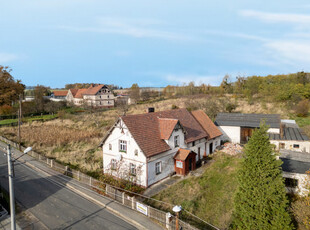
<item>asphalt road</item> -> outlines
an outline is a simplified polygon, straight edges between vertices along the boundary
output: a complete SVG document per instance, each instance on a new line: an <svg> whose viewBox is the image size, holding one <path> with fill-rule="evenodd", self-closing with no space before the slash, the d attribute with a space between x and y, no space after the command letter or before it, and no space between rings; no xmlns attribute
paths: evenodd
<svg viewBox="0 0 310 230"><path fill-rule="evenodd" d="M37 218L49 229L79 229L83 230L94 229L113 229L117 230L128 229L136 229L136 228L118 217L114 215L104 208L86 199L63 186L57 183L54 176L45 176L23 164L16 162L15 165L15 180L14 178L15 194L16 200L20 203ZM8 181L7 158L4 154L4 152L0 150L0 182L1 186L7 189L8 187Z"/></svg>

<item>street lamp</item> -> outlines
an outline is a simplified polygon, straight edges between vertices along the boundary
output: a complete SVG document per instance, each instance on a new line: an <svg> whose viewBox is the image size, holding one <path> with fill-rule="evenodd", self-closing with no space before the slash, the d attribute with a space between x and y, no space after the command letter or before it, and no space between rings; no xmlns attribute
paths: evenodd
<svg viewBox="0 0 310 230"><path fill-rule="evenodd" d="M182 209L182 207L180 206L174 206L172 210L176 213L176 230L180 229L179 228L179 213Z"/></svg>
<svg viewBox="0 0 310 230"><path fill-rule="evenodd" d="M26 154L33 149L30 147L26 148L21 156L13 160L12 159L11 152L11 148L10 144L8 144L7 149L8 168L9 185L10 199L10 205L11 223L11 230L16 230L15 213L15 203L14 188L13 179L14 175L12 171L13 167L11 166L14 165L14 162L25 154Z"/></svg>

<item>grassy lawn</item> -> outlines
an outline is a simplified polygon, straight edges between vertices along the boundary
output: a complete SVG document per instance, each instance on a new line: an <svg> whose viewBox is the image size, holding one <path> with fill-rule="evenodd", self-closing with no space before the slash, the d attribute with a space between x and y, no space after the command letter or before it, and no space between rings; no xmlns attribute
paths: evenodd
<svg viewBox="0 0 310 230"><path fill-rule="evenodd" d="M234 157L226 155L222 153L218 153L213 156L213 160L206 168L205 172L200 177L191 176L168 188L155 196L154 198L176 205L180 205L185 209L208 222L222 229L228 227L231 222L233 207L233 201L234 195L237 189L237 172L240 167L242 159L237 156ZM160 208L167 209L163 204Z"/></svg>
<svg viewBox="0 0 310 230"><path fill-rule="evenodd" d="M14 123L18 122L17 121L17 119L7 119L3 120L0 120L0 125L4 125Z"/></svg>
<svg viewBox="0 0 310 230"><path fill-rule="evenodd" d="M51 115L47 114L49 115L37 116L22 118L24 119L22 120L27 122L41 120L46 121L51 120L57 117L57 115ZM3 120L0 120L0 125L10 124L18 122L18 119L7 119Z"/></svg>
<svg viewBox="0 0 310 230"><path fill-rule="evenodd" d="M297 121L296 122L300 127L304 127L310 125L310 119L309 115L308 117L298 117L296 116L291 118Z"/></svg>

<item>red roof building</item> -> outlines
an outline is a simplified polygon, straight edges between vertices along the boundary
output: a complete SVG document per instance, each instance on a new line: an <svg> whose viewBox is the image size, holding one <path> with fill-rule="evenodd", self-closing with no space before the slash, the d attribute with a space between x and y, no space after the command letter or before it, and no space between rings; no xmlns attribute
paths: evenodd
<svg viewBox="0 0 310 230"><path fill-rule="evenodd" d="M105 137L101 143L103 151L104 172L107 172L117 164L122 164L122 167L117 167L118 169L123 168L128 170L132 170L132 175L139 168L141 175L135 175L136 183L140 184L146 187L176 172L183 175L196 168L196 163L198 164L202 161L203 157L213 153L220 144L220 139L221 133L207 115L202 111L196 111L190 112L185 109L176 109L167 111L144 113L146 114L129 115L120 117ZM185 168L177 168L176 161L183 161L184 164L178 163L179 167L184 166ZM123 174L113 172L118 175Z"/></svg>

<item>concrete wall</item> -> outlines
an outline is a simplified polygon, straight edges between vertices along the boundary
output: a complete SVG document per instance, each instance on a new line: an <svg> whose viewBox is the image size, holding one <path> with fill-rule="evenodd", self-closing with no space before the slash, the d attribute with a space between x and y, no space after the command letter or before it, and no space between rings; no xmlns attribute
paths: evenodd
<svg viewBox="0 0 310 230"><path fill-rule="evenodd" d="M298 185L296 188L286 187L286 188L288 192L298 194L302 196L307 196L305 195L309 194L309 190L306 188L309 187L310 178L309 175L305 174L292 173L288 172L283 172L283 174L282 174L284 178L290 178L298 180Z"/></svg>
<svg viewBox="0 0 310 230"><path fill-rule="evenodd" d="M270 140L270 143L276 145L276 149L279 150L280 148L280 143L284 143L285 144L285 148L283 149L291 150L295 151L304 152L310 153L310 142L308 141L297 141L281 140L283 141L277 140ZM299 148L294 148L294 144L299 145Z"/></svg>
<svg viewBox="0 0 310 230"><path fill-rule="evenodd" d="M218 127L223 134L221 138L221 140L225 141L227 140L233 143L240 143L241 133L241 129L240 127L230 126L218 126Z"/></svg>
<svg viewBox="0 0 310 230"><path fill-rule="evenodd" d="M275 133L280 134L280 129L278 128L270 128L266 131L269 133Z"/></svg>

